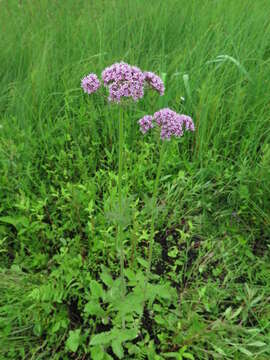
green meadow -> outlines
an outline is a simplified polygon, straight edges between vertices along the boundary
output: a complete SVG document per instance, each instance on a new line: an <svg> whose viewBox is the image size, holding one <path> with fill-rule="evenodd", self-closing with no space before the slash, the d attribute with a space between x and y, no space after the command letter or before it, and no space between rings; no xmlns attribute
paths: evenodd
<svg viewBox="0 0 270 360"><path fill-rule="evenodd" d="M270 359L270 39L270 0L1 0L0 5L0 349L0 360L83 360L138 359L161 360ZM164 97L147 90L143 99L123 108L124 142L122 190L123 204L119 210L118 193L118 139L119 105L108 104L106 90L88 96L81 89L81 78L92 72L100 76L104 68L122 60L163 77L166 89ZM160 139L157 131L141 134L137 120L164 107L192 116L196 130L166 144L156 203L152 201L159 159ZM118 233L119 222L123 229L123 247L125 292L121 290ZM153 212L155 213L152 264L147 286L146 275Z"/></svg>

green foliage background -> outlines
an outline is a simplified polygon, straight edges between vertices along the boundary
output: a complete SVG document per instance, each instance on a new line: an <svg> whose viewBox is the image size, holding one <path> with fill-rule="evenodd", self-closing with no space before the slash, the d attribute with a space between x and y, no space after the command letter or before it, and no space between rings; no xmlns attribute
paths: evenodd
<svg viewBox="0 0 270 360"><path fill-rule="evenodd" d="M0 5L0 279L0 359L98 359L121 358L121 344L93 348L93 336L108 330L110 326L93 315L92 303L94 280L101 286L100 275L105 265L116 278L119 271L119 264L115 247L115 219L119 215L115 208L117 176L117 107L108 106L104 98L95 94L91 97L84 95L80 87L80 79L91 71L100 74L104 67L121 60L166 76L166 93L162 98L150 93L136 105L128 108L125 115L125 169L126 218L125 245L126 267L134 271L129 277L141 274L146 255L150 216L147 204L152 192L158 158L158 143L156 133L144 137L139 133L137 121L141 116L166 106L193 117L197 131L180 140L171 142L166 154L161 182L153 272L158 276L158 283L177 289L176 309L173 314L165 296L155 300L151 311L145 317L138 340L127 336L124 359L183 359L270 359L270 267L269 262L270 226L270 24L269 20L270 4L268 0L165 0L64 0L1 0ZM99 297L106 303L104 279Z"/></svg>

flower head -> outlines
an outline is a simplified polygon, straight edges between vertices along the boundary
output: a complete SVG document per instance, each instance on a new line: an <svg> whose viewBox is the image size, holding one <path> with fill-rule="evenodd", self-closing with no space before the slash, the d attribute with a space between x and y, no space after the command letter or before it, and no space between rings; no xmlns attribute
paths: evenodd
<svg viewBox="0 0 270 360"><path fill-rule="evenodd" d="M119 62L121 63L116 63L105 69L102 73L102 77L105 86L109 87L109 100L119 103L123 97L131 98L135 101L143 97L144 93L144 88L143 90L144 82L144 76L141 70L135 66L132 66L124 62Z"/></svg>
<svg viewBox="0 0 270 360"><path fill-rule="evenodd" d="M188 116L183 114L179 114L168 108L165 108L155 112L153 116L146 115L141 119L139 120L140 128L141 132L145 134L148 130L154 126L154 122L161 128L160 135L163 140L170 140L172 136L179 137L183 136L185 130L195 131L195 127L192 119Z"/></svg>
<svg viewBox="0 0 270 360"><path fill-rule="evenodd" d="M84 91L85 92L89 94L93 93L97 91L101 84L96 74L92 73L91 73L85 77L81 80L81 85Z"/></svg>
<svg viewBox="0 0 270 360"><path fill-rule="evenodd" d="M155 74L151 72L144 72L145 81L147 82L150 87L158 92L161 96L164 95L165 87L163 82L161 78Z"/></svg>

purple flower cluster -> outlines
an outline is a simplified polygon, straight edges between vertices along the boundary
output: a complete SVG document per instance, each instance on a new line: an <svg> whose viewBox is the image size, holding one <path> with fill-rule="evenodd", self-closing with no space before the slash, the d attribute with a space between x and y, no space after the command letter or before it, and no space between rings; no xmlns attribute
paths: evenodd
<svg viewBox="0 0 270 360"><path fill-rule="evenodd" d="M144 86L146 82L152 89L157 91L160 95L164 95L165 88L163 82L159 76L151 72L142 72L138 67L130 65L124 62L116 63L104 69L102 73L102 77L104 84L109 90L109 100L118 103L120 102L122 98L132 98L135 102L144 96ZM101 84L96 74L91 73L82 79L81 85L85 92L89 94L96 92Z"/></svg>
<svg viewBox="0 0 270 360"><path fill-rule="evenodd" d="M145 81L147 82L149 86L158 92L161 96L165 94L164 93L165 89L164 84L160 77L155 74L151 72L144 72Z"/></svg>
<svg viewBox="0 0 270 360"><path fill-rule="evenodd" d="M149 129L154 127L153 120L153 116L149 115L144 116L142 119L141 118L138 122L140 126L140 129L143 134L145 134Z"/></svg>
<svg viewBox="0 0 270 360"><path fill-rule="evenodd" d="M155 112L153 116L147 115L138 121L140 125L140 130L144 135L148 130L154 126L153 122L155 122L161 129L160 135L162 140L170 140L172 136L180 137L183 136L184 130L194 131L195 127L192 119L188 116L183 114L179 114L168 108L165 108Z"/></svg>
<svg viewBox="0 0 270 360"><path fill-rule="evenodd" d="M144 75L140 69L135 66L132 66L123 62L119 62L121 63L116 63L105 69L102 73L102 77L105 86L109 87L109 100L119 103L122 97L126 97L127 98L131 97L135 101L143 97L144 93Z"/></svg>
<svg viewBox="0 0 270 360"><path fill-rule="evenodd" d="M96 74L92 73L91 73L85 77L81 80L81 85L85 93L91 94L97 91L101 84Z"/></svg>

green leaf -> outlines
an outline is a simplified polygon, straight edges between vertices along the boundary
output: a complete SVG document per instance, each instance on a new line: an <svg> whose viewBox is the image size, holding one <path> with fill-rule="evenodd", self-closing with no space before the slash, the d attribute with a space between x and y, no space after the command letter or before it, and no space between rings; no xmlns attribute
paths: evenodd
<svg viewBox="0 0 270 360"><path fill-rule="evenodd" d="M2 216L4 217L0 217L0 222L1 222L12 225L18 230L22 227L20 226L27 227L29 224L29 219L23 216L15 218L10 216Z"/></svg>
<svg viewBox="0 0 270 360"><path fill-rule="evenodd" d="M102 346L95 346L93 347L92 347L90 351L91 351L91 359L94 360L103 360L104 358L105 353L104 352Z"/></svg>
<svg viewBox="0 0 270 360"><path fill-rule="evenodd" d="M166 324L166 320L160 315L156 315L155 318L156 323L160 325L165 325Z"/></svg>
<svg viewBox="0 0 270 360"><path fill-rule="evenodd" d="M242 347L237 347L238 350L244 354L250 357L253 357L253 354L248 350Z"/></svg>
<svg viewBox="0 0 270 360"><path fill-rule="evenodd" d="M230 321L231 320L237 317L241 312L243 308L241 305L230 317Z"/></svg>
<svg viewBox="0 0 270 360"><path fill-rule="evenodd" d="M102 273L100 275L101 280L102 278L103 283L109 287L112 287L114 282L110 274L107 269L103 266L102 269Z"/></svg>
<svg viewBox="0 0 270 360"><path fill-rule="evenodd" d="M105 312L102 308L99 303L94 300L89 302L85 305L85 306L84 310L87 314L99 316L104 316Z"/></svg>
<svg viewBox="0 0 270 360"><path fill-rule="evenodd" d="M91 295L97 298L102 298L104 292L102 287L101 284L100 284L95 280L91 280L90 285Z"/></svg>
<svg viewBox="0 0 270 360"><path fill-rule="evenodd" d="M140 348L137 346L133 344L129 344L131 345L128 347L128 353L131 355L138 355L140 352Z"/></svg>
<svg viewBox="0 0 270 360"><path fill-rule="evenodd" d="M193 360L195 360L194 356L190 353L184 353L182 354L183 358Z"/></svg>
<svg viewBox="0 0 270 360"><path fill-rule="evenodd" d="M137 260L139 263L141 265L145 268L149 267L148 266L148 262L142 258L140 257L138 257Z"/></svg>
<svg viewBox="0 0 270 360"><path fill-rule="evenodd" d="M80 342L80 329L77 329L73 331L69 331L69 336L66 342L66 345L67 349L73 352L76 352L79 346Z"/></svg>
<svg viewBox="0 0 270 360"><path fill-rule="evenodd" d="M157 290L157 294L162 298L169 300L172 298L173 289L168 285L158 285ZM174 290L175 292L175 289Z"/></svg>
<svg viewBox="0 0 270 360"><path fill-rule="evenodd" d="M108 354L106 352L104 360L114 360L113 357L112 357Z"/></svg>
<svg viewBox="0 0 270 360"><path fill-rule="evenodd" d="M129 329L117 329L115 328L111 330L111 338L116 339L121 339L121 343L125 342L126 341L132 340L136 338L138 334L138 330L137 328Z"/></svg>
<svg viewBox="0 0 270 360"><path fill-rule="evenodd" d="M140 315L142 313L143 309L143 300L144 300L142 291L139 293L132 293L128 294L122 302L118 303L116 308L118 309L119 313L123 316L127 314L133 314L134 312Z"/></svg>
<svg viewBox="0 0 270 360"><path fill-rule="evenodd" d="M96 335L93 335L90 341L90 345L94 346L95 345L106 345L110 344L112 337L112 335L110 331L106 332L103 332Z"/></svg>
<svg viewBox="0 0 270 360"><path fill-rule="evenodd" d="M226 353L219 347L213 344L212 345L215 350L216 351L220 354L224 356L226 356Z"/></svg>
<svg viewBox="0 0 270 360"><path fill-rule="evenodd" d="M169 352L162 355L166 358L173 358L177 360L182 360L182 355L178 353L174 352Z"/></svg>
<svg viewBox="0 0 270 360"><path fill-rule="evenodd" d="M136 275L131 269L125 269L124 272L125 276L127 276L128 280L134 284L135 284L137 280Z"/></svg>
<svg viewBox="0 0 270 360"><path fill-rule="evenodd" d="M112 341L112 349L115 355L120 359L122 359L124 357L124 353L122 345L120 340L116 340Z"/></svg>
<svg viewBox="0 0 270 360"><path fill-rule="evenodd" d="M256 342L249 343L248 346L259 347L267 346L265 345L267 344L261 341L254 341Z"/></svg>

